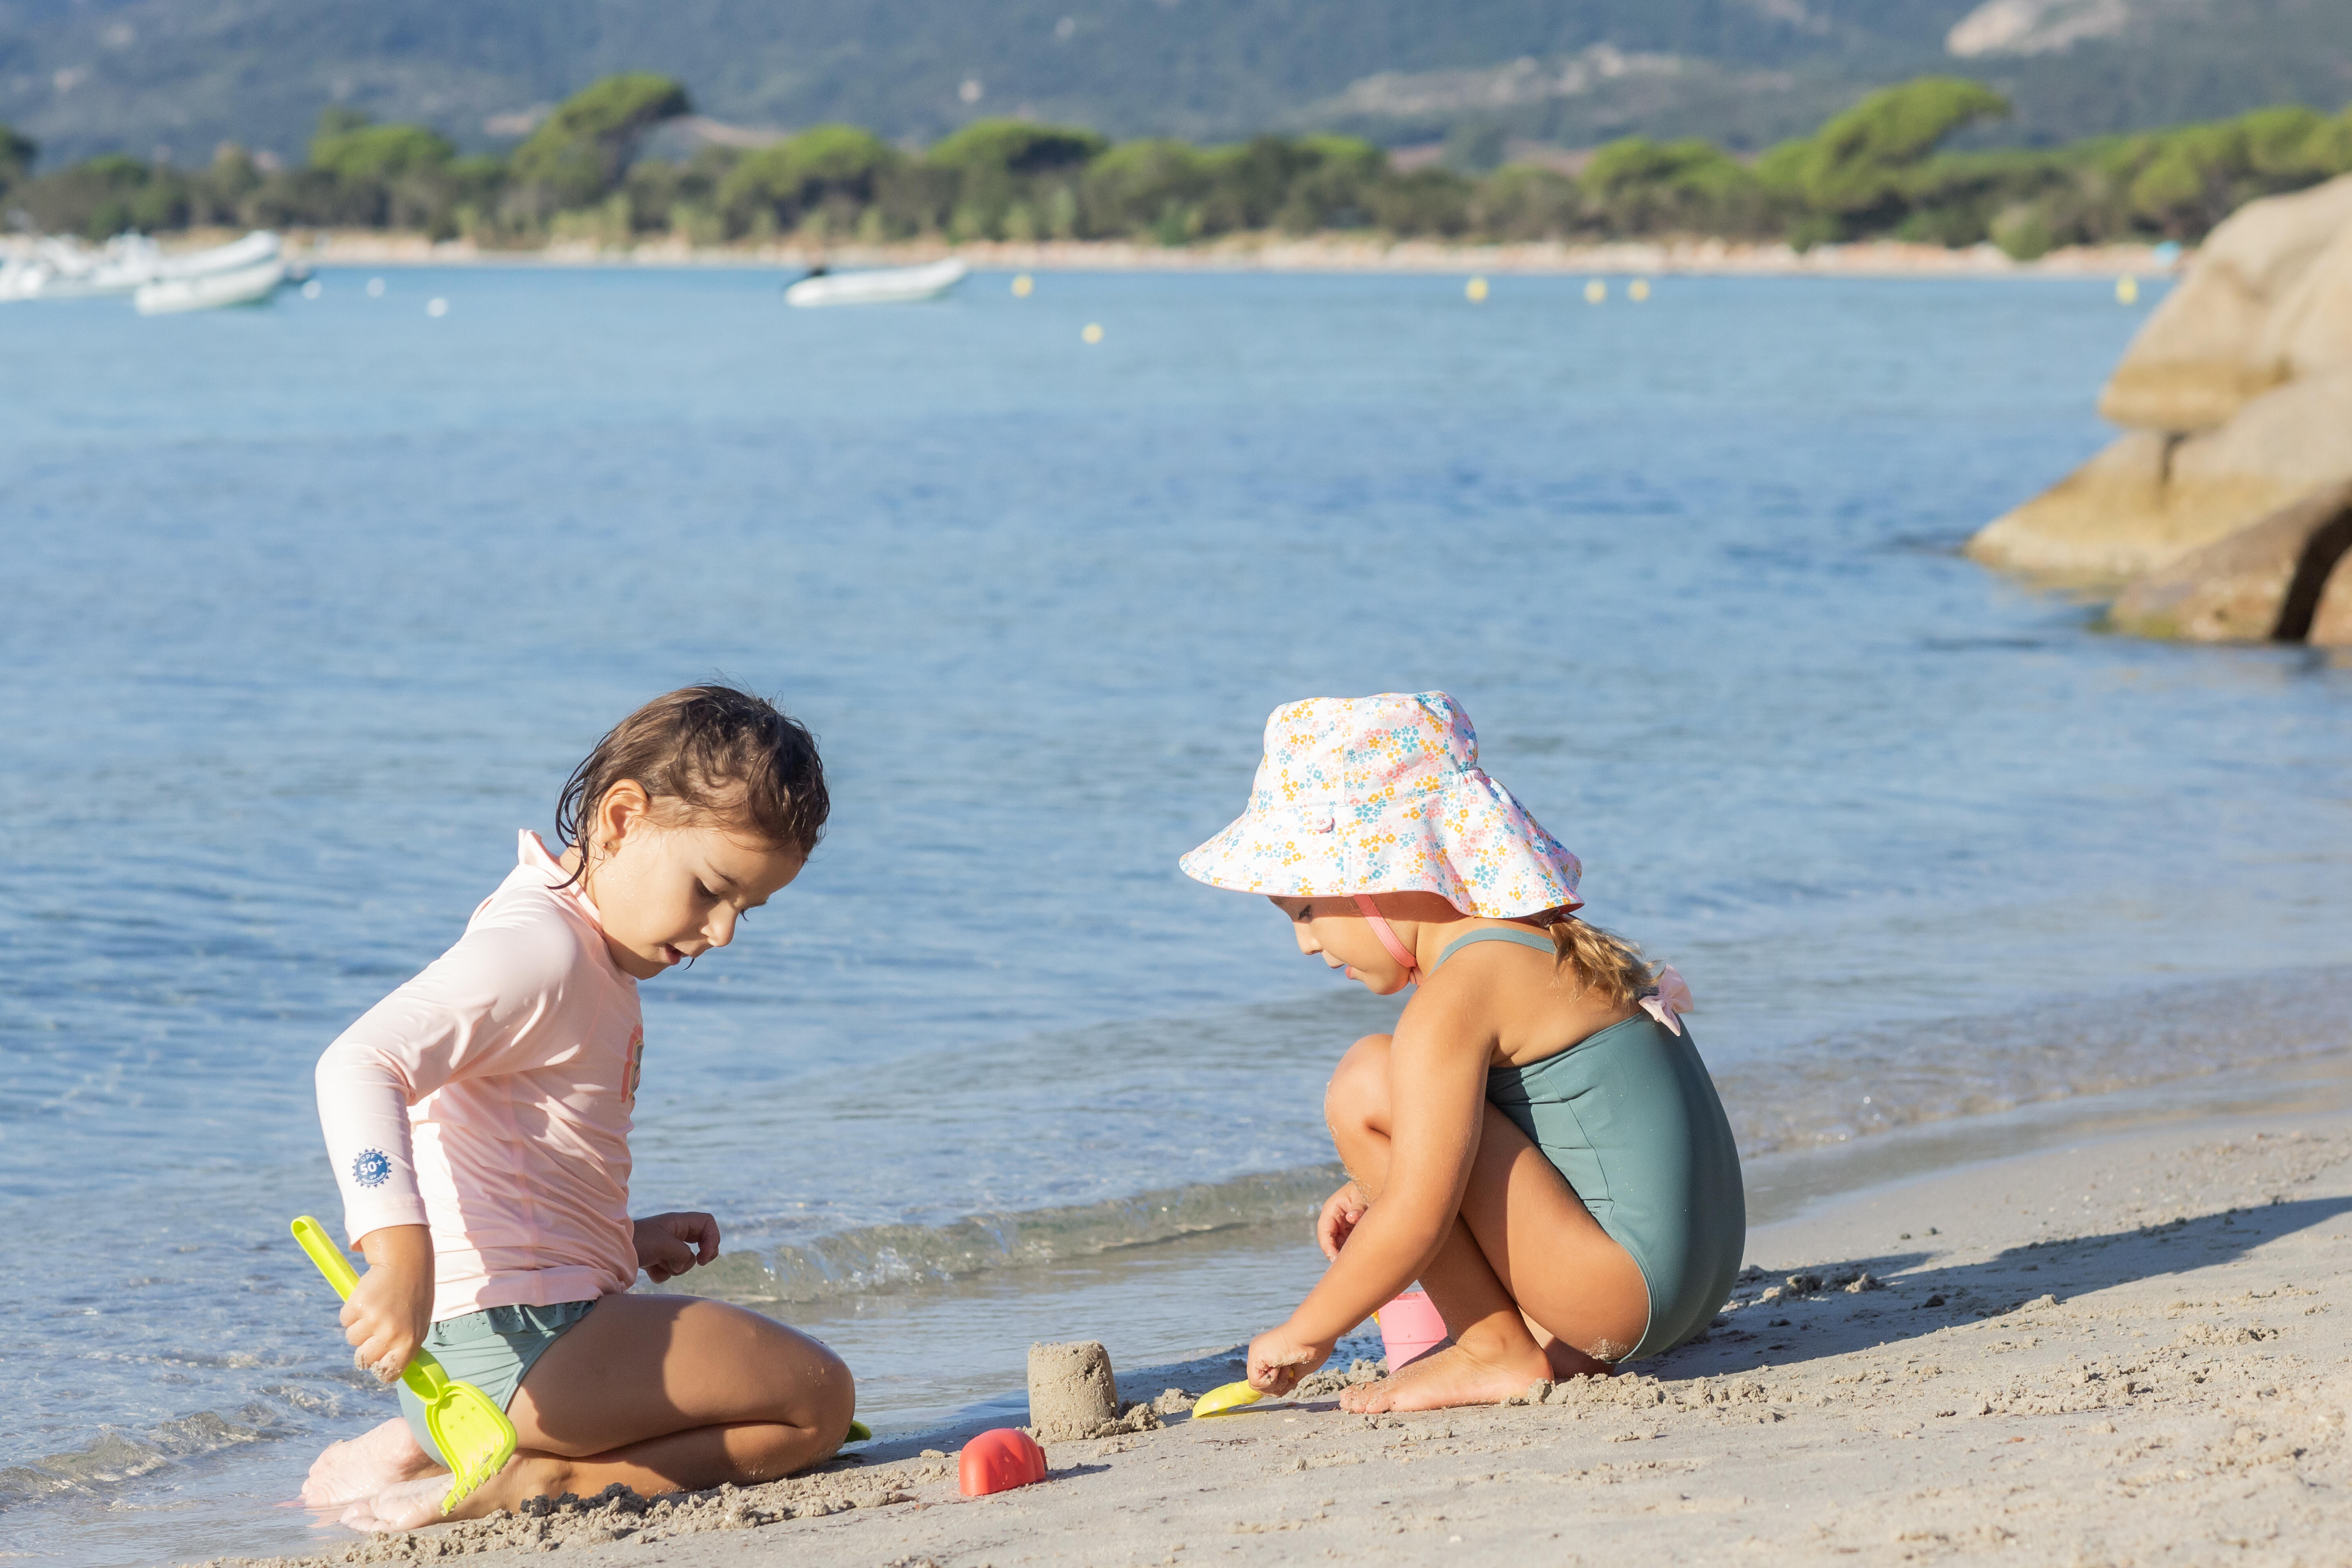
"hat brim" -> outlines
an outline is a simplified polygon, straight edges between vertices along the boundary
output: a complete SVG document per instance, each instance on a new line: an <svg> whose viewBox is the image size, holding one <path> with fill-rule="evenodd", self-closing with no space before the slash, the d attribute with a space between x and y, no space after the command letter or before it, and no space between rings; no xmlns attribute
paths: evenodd
<svg viewBox="0 0 2352 1568"><path fill-rule="evenodd" d="M1330 897L1405 891L1433 891L1465 912L1486 918L1510 918L1580 907L1580 863L1481 769L1453 774L1443 787L1426 793L1380 798L1348 808L1333 801L1278 805L1258 802L1217 835L1179 859L1184 873L1210 886L1280 897Z"/></svg>

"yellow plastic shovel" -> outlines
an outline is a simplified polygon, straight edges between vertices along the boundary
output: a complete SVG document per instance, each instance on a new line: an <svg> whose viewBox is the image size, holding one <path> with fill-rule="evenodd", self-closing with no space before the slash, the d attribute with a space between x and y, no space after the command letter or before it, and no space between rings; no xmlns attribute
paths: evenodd
<svg viewBox="0 0 2352 1568"><path fill-rule="evenodd" d="M403 1381L425 1404L427 1428L452 1470L452 1485L440 1504L444 1515L472 1491L499 1472L515 1453L518 1435L506 1415L479 1387L449 1378L436 1359L420 1346L403 1373ZM348 1299L359 1279L343 1252L331 1239L318 1221L307 1215L292 1221L292 1234L340 1297Z"/></svg>
<svg viewBox="0 0 2352 1568"><path fill-rule="evenodd" d="M1223 1385L1205 1394L1194 1405L1192 1414L1195 1419L1218 1415L1255 1403L1267 1395L1244 1381Z"/></svg>

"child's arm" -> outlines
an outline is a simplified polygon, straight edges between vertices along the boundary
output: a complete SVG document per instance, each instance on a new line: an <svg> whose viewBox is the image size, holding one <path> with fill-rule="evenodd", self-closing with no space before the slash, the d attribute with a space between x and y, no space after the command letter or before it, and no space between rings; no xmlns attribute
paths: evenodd
<svg viewBox="0 0 2352 1568"><path fill-rule="evenodd" d="M1370 1200L1357 1183L1351 1179L1328 1199L1319 1213L1317 1230L1318 1243L1328 1259L1337 1259L1356 1226L1369 1209Z"/></svg>
<svg viewBox="0 0 2352 1568"><path fill-rule="evenodd" d="M322 1054L314 1075L321 1125L344 1205L345 1237L362 1249L370 1264L341 1317L351 1341L387 1381L398 1375L431 1325L436 1268L428 1216L415 1176L409 1106L458 1078L532 1066L518 1041L564 977L571 952L541 933L484 925L475 927L447 953L362 1016Z"/></svg>
<svg viewBox="0 0 2352 1568"><path fill-rule="evenodd" d="M381 1227L362 1237L360 1247L370 1266L342 1307L340 1319L355 1351L355 1364L388 1383L397 1377L419 1347L430 1327L435 1294L435 1255L428 1228L419 1224Z"/></svg>
<svg viewBox="0 0 2352 1568"><path fill-rule="evenodd" d="M399 1376L430 1329L436 1288L436 1259L425 1207L415 1180L408 1103L415 1097L398 1053L362 1037L363 1019L323 1054L315 1073L321 1124L344 1199L346 1235L354 1240L369 1264L341 1310L340 1320L355 1352L354 1364L389 1384Z"/></svg>
<svg viewBox="0 0 2352 1568"><path fill-rule="evenodd" d="M340 1314L348 1339L360 1353L355 1363L389 1382L402 1372L431 1324L436 1270L426 1212L415 1178L408 1105L419 1095L410 1080L407 1058L416 1056L369 1025L403 994L397 992L331 1046L319 1061L315 1079L321 1126L344 1205L346 1237L362 1251L369 1265Z"/></svg>
<svg viewBox="0 0 2352 1568"><path fill-rule="evenodd" d="M1360 1324L1412 1281L1434 1258L1459 1212L1478 1146L1491 1047L1466 989L1452 995L1418 995L1398 1025L1390 1051L1391 1121L1389 1173L1377 1202L1358 1213L1329 1269L1284 1325L1253 1340L1249 1352L1249 1382L1268 1393L1284 1393L1328 1357L1339 1338ZM1325 1205L1327 1223L1344 1205L1344 1189Z"/></svg>
<svg viewBox="0 0 2352 1568"><path fill-rule="evenodd" d="M702 1212L672 1212L633 1220L635 1247L638 1265L655 1283L665 1283L697 1266L713 1263L719 1254L719 1228L714 1216Z"/></svg>

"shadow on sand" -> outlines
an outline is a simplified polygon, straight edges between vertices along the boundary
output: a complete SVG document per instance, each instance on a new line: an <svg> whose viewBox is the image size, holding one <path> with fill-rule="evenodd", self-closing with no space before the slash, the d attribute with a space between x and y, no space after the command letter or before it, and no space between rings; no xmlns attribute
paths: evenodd
<svg viewBox="0 0 2352 1568"><path fill-rule="evenodd" d="M1925 1249L1858 1255L1747 1281L1708 1335L1638 1369L1669 1381L1784 1366L1923 1337L1943 1328L2003 1316L2052 1296L2057 1304L2111 1287L2230 1262L2269 1241L2352 1211L2352 1198L2330 1197L2286 1201L2120 1231L2030 1243L1977 1262L1921 1268L1936 1255ZM1757 1299L1769 1286L1789 1292L1788 1277L1817 1276L1824 1289L1768 1301ZM1906 1269L1882 1289L1856 1290L1829 1283L1864 1274L1883 1279Z"/></svg>

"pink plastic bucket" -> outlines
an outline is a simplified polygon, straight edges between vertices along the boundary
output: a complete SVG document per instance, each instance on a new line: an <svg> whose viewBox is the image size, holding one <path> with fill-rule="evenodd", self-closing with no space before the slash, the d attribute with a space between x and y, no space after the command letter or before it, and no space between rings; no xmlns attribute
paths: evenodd
<svg viewBox="0 0 2352 1568"><path fill-rule="evenodd" d="M1424 1291L1412 1289L1397 1297L1375 1313L1391 1373L1444 1341L1448 1331L1442 1317Z"/></svg>

